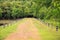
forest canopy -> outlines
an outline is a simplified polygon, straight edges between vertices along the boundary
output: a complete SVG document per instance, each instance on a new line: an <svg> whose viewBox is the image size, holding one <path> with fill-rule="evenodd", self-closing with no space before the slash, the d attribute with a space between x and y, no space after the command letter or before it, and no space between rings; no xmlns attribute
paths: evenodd
<svg viewBox="0 0 60 40"><path fill-rule="evenodd" d="M19 18L26 17L30 16L42 19L44 19L51 20L49 19L56 20L60 20L60 0L0 0L0 19L15 19Z"/></svg>

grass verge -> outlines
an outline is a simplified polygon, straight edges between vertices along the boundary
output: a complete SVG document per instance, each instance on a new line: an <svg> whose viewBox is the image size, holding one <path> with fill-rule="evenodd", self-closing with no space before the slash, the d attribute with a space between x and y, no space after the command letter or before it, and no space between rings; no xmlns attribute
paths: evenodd
<svg viewBox="0 0 60 40"><path fill-rule="evenodd" d="M24 19L20 19L22 20L18 20L17 22L11 23L13 24L6 26L4 29L2 25L0 28L0 40L4 40L5 37L8 36L8 35L16 30L17 26L18 25L26 20Z"/></svg>
<svg viewBox="0 0 60 40"><path fill-rule="evenodd" d="M41 38L42 36L42 40L60 40L60 28L59 31L56 31L55 28L51 28L46 26L46 25L35 19L33 19L33 21L35 25L39 32L40 36Z"/></svg>

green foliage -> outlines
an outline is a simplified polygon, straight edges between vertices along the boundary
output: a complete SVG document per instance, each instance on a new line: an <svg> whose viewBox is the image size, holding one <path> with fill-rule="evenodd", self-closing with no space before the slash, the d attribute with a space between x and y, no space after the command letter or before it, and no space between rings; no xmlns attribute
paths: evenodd
<svg viewBox="0 0 60 40"><path fill-rule="evenodd" d="M60 19L59 17L60 17L60 1L59 0L39 0L37 1L37 0L8 0L8 1L7 0L1 0L1 2L0 2L0 18L3 18L2 16L4 16L5 19L7 18L7 19L13 18L13 19L16 19L16 18L26 17L30 15L33 15L34 17L40 18L40 19L48 19L49 20L49 19L55 19L56 20L56 19ZM1 14L3 13L4 15ZM4 1L5 1L5 2ZM57 21L58 21L58 20Z"/></svg>
<svg viewBox="0 0 60 40"><path fill-rule="evenodd" d="M0 20L2 17L2 9L0 7Z"/></svg>
<svg viewBox="0 0 60 40"><path fill-rule="evenodd" d="M46 7L45 6L41 8L40 7L39 13L41 14L39 15L41 19L44 19L47 14L48 11Z"/></svg>
<svg viewBox="0 0 60 40"><path fill-rule="evenodd" d="M28 16L33 15L33 17L35 17L45 20L52 20L60 22L60 1L58 0L37 0L39 1L35 0L7 0L9 1L5 0L1 0L0 5L0 19L4 19L2 18L9 19L15 19L23 17L27 17Z"/></svg>

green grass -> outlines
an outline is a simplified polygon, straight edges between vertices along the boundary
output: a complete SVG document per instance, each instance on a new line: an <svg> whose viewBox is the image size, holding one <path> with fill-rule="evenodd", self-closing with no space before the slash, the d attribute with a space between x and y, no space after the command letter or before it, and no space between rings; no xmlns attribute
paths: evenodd
<svg viewBox="0 0 60 40"><path fill-rule="evenodd" d="M15 31L17 27L17 25L25 21L25 19L22 19L16 22L11 23L13 24L6 26L4 29L2 25L0 28L0 40L2 40L11 33Z"/></svg>
<svg viewBox="0 0 60 40"><path fill-rule="evenodd" d="M41 24L41 22L37 20L35 20L33 19L35 25L39 31L39 33L42 38L42 40L60 40L60 28L58 32L54 29L56 28L53 28L49 27L44 24Z"/></svg>

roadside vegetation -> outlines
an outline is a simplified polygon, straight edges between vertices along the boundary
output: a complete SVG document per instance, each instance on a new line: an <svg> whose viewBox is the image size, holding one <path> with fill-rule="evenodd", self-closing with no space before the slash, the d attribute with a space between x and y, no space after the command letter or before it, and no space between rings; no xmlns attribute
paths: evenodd
<svg viewBox="0 0 60 40"><path fill-rule="evenodd" d="M4 26L0 26L0 40L2 40L11 33L14 32L15 32L16 29L19 24L25 21L25 19L23 19L19 20L21 19L13 21L12 22L12 23L7 24Z"/></svg>
<svg viewBox="0 0 60 40"><path fill-rule="evenodd" d="M60 40L60 28L59 31L57 32L55 27L51 26L49 27L42 22L35 19L32 19L34 24L39 31L40 37L41 35L42 40Z"/></svg>

